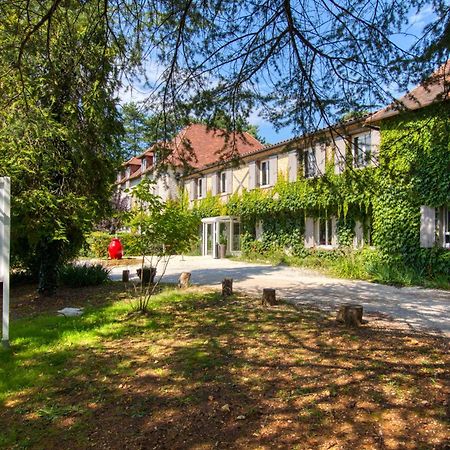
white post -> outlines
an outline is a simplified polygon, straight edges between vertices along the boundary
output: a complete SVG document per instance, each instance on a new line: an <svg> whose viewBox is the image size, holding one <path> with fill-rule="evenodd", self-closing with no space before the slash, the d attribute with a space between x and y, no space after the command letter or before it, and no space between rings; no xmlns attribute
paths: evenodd
<svg viewBox="0 0 450 450"><path fill-rule="evenodd" d="M10 259L10 178L4 177L0 179L0 279L3 283L3 305L2 328L2 343L5 347L9 347L9 281Z"/></svg>

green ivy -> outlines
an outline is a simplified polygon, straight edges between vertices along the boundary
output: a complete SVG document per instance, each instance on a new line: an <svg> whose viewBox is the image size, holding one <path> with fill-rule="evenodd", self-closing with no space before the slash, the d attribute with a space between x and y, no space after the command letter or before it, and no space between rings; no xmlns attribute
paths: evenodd
<svg viewBox="0 0 450 450"><path fill-rule="evenodd" d="M243 229L242 252L263 254L280 250L299 257L306 254L303 243L305 217L325 218L336 216L338 241L341 246L350 246L353 242L355 221L361 221L365 237L370 233L367 227L371 221L373 243L380 251L376 254L387 264L404 264L416 273L432 276L450 271L450 252L442 248L420 249L420 205L439 207L450 203L450 101L418 110L401 114L382 123L378 166L354 170L348 169L339 175L335 175L333 164L328 161L324 176L312 179L299 178L296 182L288 182L281 173L275 186L270 190L264 189L244 190L241 196L233 195L226 204L209 194L204 200L195 203L194 209L200 217L226 214L240 217ZM256 241L255 226L258 221L262 221L264 231L260 239Z"/></svg>

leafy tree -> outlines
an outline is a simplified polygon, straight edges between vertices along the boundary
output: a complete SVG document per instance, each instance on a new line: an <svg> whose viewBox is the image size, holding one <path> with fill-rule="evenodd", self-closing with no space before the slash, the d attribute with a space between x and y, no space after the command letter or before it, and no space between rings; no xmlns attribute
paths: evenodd
<svg viewBox="0 0 450 450"><path fill-rule="evenodd" d="M157 272L156 282L147 285L143 283L143 274L141 278L141 285L135 309L142 313L147 313L151 297L156 291L160 282L166 271L169 262L172 256L187 252L197 237L198 231L198 219L183 202L170 201L163 203L160 197L153 194L152 189L154 182L146 178L131 192L135 200L135 205L129 215L129 225L133 231L139 234L138 244L142 260L141 265L142 273L146 267Z"/></svg>
<svg viewBox="0 0 450 450"><path fill-rule="evenodd" d="M113 45L106 22L98 23L98 8L86 2L66 0L63 8L60 2L30 2L24 1L2 2L0 21L0 69L1 73L0 122L0 173L12 177L12 248L16 259L40 274L39 292L50 295L56 287L58 266L75 254L82 242L82 236L107 210L116 168L120 157L119 134L122 130L116 107L117 72L118 49Z"/></svg>

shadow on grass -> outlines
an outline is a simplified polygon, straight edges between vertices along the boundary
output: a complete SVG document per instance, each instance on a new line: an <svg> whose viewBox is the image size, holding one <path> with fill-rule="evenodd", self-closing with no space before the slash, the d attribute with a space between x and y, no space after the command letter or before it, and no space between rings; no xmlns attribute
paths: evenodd
<svg viewBox="0 0 450 450"><path fill-rule="evenodd" d="M2 378L9 373L16 377L1 385L1 391L12 390L4 399L0 422L1 429L6 430L0 443L3 447L68 448L273 448L315 448L335 446L345 448L398 448L405 443L412 443L412 448L445 448L447 414L445 399L448 370L444 341L436 337L374 329L349 330L338 327L320 314L309 310L297 311L285 306L265 310L249 298L221 299L218 295L187 291L164 295L156 302L150 318L122 320L128 309L123 303L88 312L84 317L72 319L43 318L16 328L13 352L0 354Z"/></svg>

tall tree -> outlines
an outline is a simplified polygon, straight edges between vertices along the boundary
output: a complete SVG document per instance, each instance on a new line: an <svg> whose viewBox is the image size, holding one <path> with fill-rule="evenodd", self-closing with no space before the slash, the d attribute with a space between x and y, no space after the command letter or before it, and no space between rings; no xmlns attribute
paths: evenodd
<svg viewBox="0 0 450 450"><path fill-rule="evenodd" d="M124 135L122 141L122 150L126 158L136 156L144 151L148 146L148 142L146 138L146 135L148 127L148 118L144 111L135 103L131 102L123 105L121 109L124 128Z"/></svg>
<svg viewBox="0 0 450 450"><path fill-rule="evenodd" d="M98 22L98 10L96 6L74 0L47 2L19 1L2 3L0 22L0 92L0 174L12 176L12 211L13 249L16 257L39 273L40 280L39 291L49 295L55 290L58 264L75 253L81 243L83 232L102 216L111 194L111 188L119 155L119 135L121 128L116 108L117 70L117 47L113 46L106 22Z"/></svg>

